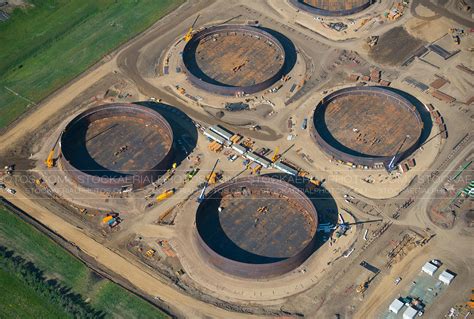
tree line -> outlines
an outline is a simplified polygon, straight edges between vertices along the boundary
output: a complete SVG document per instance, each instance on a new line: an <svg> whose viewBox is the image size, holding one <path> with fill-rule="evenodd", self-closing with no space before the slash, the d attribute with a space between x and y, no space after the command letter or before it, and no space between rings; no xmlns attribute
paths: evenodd
<svg viewBox="0 0 474 319"><path fill-rule="evenodd" d="M71 288L65 286L60 282L54 279L47 279L43 271L39 269L31 262L18 255L15 255L14 251L9 250L5 247L0 245L0 267L9 273L14 275L30 287L35 291L53 304L57 305L73 318L104 318L105 314L103 312L95 310L92 306L85 302L80 294L72 292Z"/></svg>

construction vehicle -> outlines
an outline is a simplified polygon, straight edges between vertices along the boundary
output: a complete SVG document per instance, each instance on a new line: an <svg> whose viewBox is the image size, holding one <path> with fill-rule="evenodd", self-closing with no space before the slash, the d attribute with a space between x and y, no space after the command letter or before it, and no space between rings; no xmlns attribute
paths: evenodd
<svg viewBox="0 0 474 319"><path fill-rule="evenodd" d="M310 174L306 171L301 169L298 173L299 178L300 177L304 177L303 178L308 176Z"/></svg>
<svg viewBox="0 0 474 319"><path fill-rule="evenodd" d="M200 204L201 203L204 201L205 197L205 192L209 184L210 179L212 176L219 161L219 159L217 159L209 175L209 177L206 182L205 182L202 190L197 200Z"/></svg>
<svg viewBox="0 0 474 319"><path fill-rule="evenodd" d="M367 42L369 46L369 47L373 47L378 43L379 37L377 36L371 36L367 38Z"/></svg>
<svg viewBox="0 0 474 319"><path fill-rule="evenodd" d="M310 183L316 186L316 187L320 187L322 183L321 181L313 177L309 180L309 184Z"/></svg>
<svg viewBox="0 0 474 319"><path fill-rule="evenodd" d="M62 135L59 135L54 144L48 155L47 159L45 160L45 164L47 167L48 168L53 168L55 164L55 162L54 155L56 146L58 143L61 136Z"/></svg>
<svg viewBox="0 0 474 319"><path fill-rule="evenodd" d="M110 212L111 213L107 213L105 217L102 219L102 223L109 223L113 218L117 218L119 215L118 213Z"/></svg>
<svg viewBox="0 0 474 319"><path fill-rule="evenodd" d="M191 170L186 173L187 180L189 181L201 170L198 168L196 168Z"/></svg>
<svg viewBox="0 0 474 319"><path fill-rule="evenodd" d="M461 36L464 34L464 30L463 29L455 28L450 28L450 30L449 30L453 40L457 45L459 45L461 40Z"/></svg>
<svg viewBox="0 0 474 319"><path fill-rule="evenodd" d="M337 229L336 233L336 237L339 237L345 235L345 234L350 227L350 224L343 219L342 214L339 213L338 216L338 222L334 227L334 229Z"/></svg>
<svg viewBox="0 0 474 319"><path fill-rule="evenodd" d="M155 252L155 250L151 249L150 249L145 252L145 256L150 257L148 258L152 258L154 256Z"/></svg>
<svg viewBox="0 0 474 319"><path fill-rule="evenodd" d="M5 173L10 176L12 175L15 167L14 165L6 165L4 168Z"/></svg>
<svg viewBox="0 0 474 319"><path fill-rule="evenodd" d="M156 201L159 202L172 196L175 192L175 188L174 188L167 190L156 197Z"/></svg>
<svg viewBox="0 0 474 319"><path fill-rule="evenodd" d="M471 292L470 300L471 301L467 302L468 307L472 310L474 309L474 289L472 289Z"/></svg>
<svg viewBox="0 0 474 319"><path fill-rule="evenodd" d="M408 138L409 138L409 135L406 135L404 139L397 150L395 154L388 165L387 170L389 173L393 171L397 164L399 159L402 154L400 154L400 151Z"/></svg>
<svg viewBox="0 0 474 319"><path fill-rule="evenodd" d="M252 148L255 142L250 139L251 138L247 138L242 142L243 146L244 146L248 148Z"/></svg>
<svg viewBox="0 0 474 319"><path fill-rule="evenodd" d="M273 155L271 160L273 163L277 161L280 157L279 151L279 147L276 147L276 148Z"/></svg>
<svg viewBox="0 0 474 319"><path fill-rule="evenodd" d="M238 144L242 138L243 137L238 134L234 134L230 139L231 142L235 144Z"/></svg>
<svg viewBox="0 0 474 319"><path fill-rule="evenodd" d="M119 217L114 217L116 218L112 218L108 223L108 226L111 228L113 228L120 224L122 221L123 220Z"/></svg>
<svg viewBox="0 0 474 319"><path fill-rule="evenodd" d="M251 174L259 174L261 169L262 169L262 165L255 162L252 163L247 166L251 171Z"/></svg>
<svg viewBox="0 0 474 319"><path fill-rule="evenodd" d="M208 147L210 150L215 152L218 153L221 151L222 151L223 147L219 142L215 141L211 142L208 146Z"/></svg>
<svg viewBox="0 0 474 319"><path fill-rule="evenodd" d="M216 183L222 178L222 173L220 172L214 172L206 176L206 180L208 180L210 185L212 185Z"/></svg>
<svg viewBox="0 0 474 319"><path fill-rule="evenodd" d="M268 211L268 207L266 206L262 206L257 209L257 213L262 214L266 214Z"/></svg>
<svg viewBox="0 0 474 319"><path fill-rule="evenodd" d="M113 217L110 215L107 216L102 219L102 223L105 223L103 224L110 222L108 221L112 220Z"/></svg>
<svg viewBox="0 0 474 319"><path fill-rule="evenodd" d="M337 229L336 233L336 237L340 237L344 235L350 228L353 225L368 223L374 222L378 222L382 221L382 219L372 220L363 221L359 221L352 223L346 222L343 218L342 214L340 212L338 215L338 223L332 228L335 230Z"/></svg>
<svg viewBox="0 0 474 319"><path fill-rule="evenodd" d="M371 281L371 278L369 277L368 276L367 280L362 283L356 288L356 292L362 294L368 289L370 281Z"/></svg>
<svg viewBox="0 0 474 319"><path fill-rule="evenodd" d="M185 42L189 42L192 39L193 35L193 29L200 15L198 15L191 26L186 34L183 39L184 39Z"/></svg>

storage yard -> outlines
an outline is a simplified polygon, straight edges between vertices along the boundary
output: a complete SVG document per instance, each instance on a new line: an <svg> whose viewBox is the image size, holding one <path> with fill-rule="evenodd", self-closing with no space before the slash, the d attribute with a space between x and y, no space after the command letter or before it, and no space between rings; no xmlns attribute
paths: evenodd
<svg viewBox="0 0 474 319"><path fill-rule="evenodd" d="M466 309L474 279L472 200L473 196L472 87L474 66L470 60L473 38L463 15L451 8L425 2L323 1L242 1L200 0L187 2L145 32L107 56L93 68L26 113L0 135L0 201L40 223L89 266L177 318L203 318L413 318L420 315L428 318L469 316ZM446 29L436 37L426 35L417 23L431 24L446 18L456 31ZM400 57L389 42L394 34L409 34Z"/></svg>

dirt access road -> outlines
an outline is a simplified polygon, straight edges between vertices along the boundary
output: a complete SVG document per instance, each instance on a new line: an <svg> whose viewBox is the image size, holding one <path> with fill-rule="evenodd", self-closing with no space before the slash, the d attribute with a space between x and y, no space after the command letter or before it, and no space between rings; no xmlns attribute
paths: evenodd
<svg viewBox="0 0 474 319"><path fill-rule="evenodd" d="M103 265L115 273L130 281L135 286L150 296L159 296L165 303L169 304L175 309L179 309L181 316L192 318L210 316L214 318L247 318L251 316L245 314L233 313L197 300L189 296L179 292L169 286L158 278L130 262L89 237L76 227L66 222L62 219L41 206L40 202L30 200L27 195L19 189L15 196L6 196L7 200L28 213L39 222L77 246L86 254L95 259L96 262Z"/></svg>
<svg viewBox="0 0 474 319"><path fill-rule="evenodd" d="M405 218L396 223L400 225L415 226L433 229L436 233L435 237L427 248L421 251L417 249L410 253L400 264L396 264L390 272L375 289L361 307L355 318L372 318L377 316L383 306L389 304L401 289L403 285L394 289L393 280L398 277L403 277L404 283L409 282L420 271L421 267L428 259L439 259L449 266L447 267L455 272L460 279L456 280L448 287L450 294L446 292L433 304L427 309L426 316L431 318L440 313L446 313L452 305L459 301L459 294L453 293L455 291L467 293L474 283L474 266L472 242L472 237L461 235L455 230L448 230L440 228L430 221L427 211L431 196L459 165L458 159L464 158L472 151L474 144L471 142L460 152L456 156L419 198L417 202L410 211L406 213Z"/></svg>

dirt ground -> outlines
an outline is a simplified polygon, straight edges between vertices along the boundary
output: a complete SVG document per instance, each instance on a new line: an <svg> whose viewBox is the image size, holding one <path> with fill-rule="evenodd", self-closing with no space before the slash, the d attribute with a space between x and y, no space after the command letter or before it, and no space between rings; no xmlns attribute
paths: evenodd
<svg viewBox="0 0 474 319"><path fill-rule="evenodd" d="M378 63L392 65L390 66L400 65L415 52L415 51L426 43L413 37L402 27L397 27L390 30L381 36L377 45L369 51L369 56Z"/></svg>
<svg viewBox="0 0 474 319"><path fill-rule="evenodd" d="M179 168L183 175L193 167L201 168L196 176L186 182L174 180L165 185L179 188L175 195L159 204L143 197L152 193L151 189L135 193L135 200L122 201L101 197L88 201L91 206L118 209L126 201L130 212L119 230L105 237L97 233L97 227L82 221L58 202L44 196L32 197L28 185L6 183L17 188L17 194L6 198L36 218L93 259L96 263L127 280L145 296L159 298L171 307L178 317L201 318L223 318L290 315L312 318L330 318L338 313L343 318L376 318L418 272L422 264L432 258L440 259L458 276L434 305L429 305L425 317L430 318L442 317L454 304L464 301L473 285L472 230L457 225L451 229L441 229L431 222L426 214L432 195L458 163L458 158L464 158L474 148L469 135L463 140L472 124L464 102L446 103L406 85L403 80L406 76L443 75L460 63L470 66L467 46L461 46L461 53L437 70L418 61L411 67L399 69L399 65L417 49L442 33L448 22L436 20L439 12L418 6L415 11L420 17L408 16L395 24L371 27L383 33L377 46L366 55L363 49L367 32L348 40L333 41L297 23L298 16L285 6L263 1L252 3L242 0L233 4L223 1L188 1L149 30L107 57L101 62L26 114L0 136L0 164L17 163L15 177L29 176L34 168L44 170L43 160L50 144L66 119L82 109L106 100L103 95L107 89L121 81L126 82L127 90L134 95L130 101L144 101L154 97L182 111L196 123L207 126L219 123L233 131L255 140L255 147L280 148L285 159L306 170L321 180L333 203L324 209L327 216L339 213L350 215L351 229L331 246L329 240L335 220L320 220L319 236L327 238L316 253L294 272L277 279L251 282L229 276L213 268L197 253L193 226L196 197L216 158L221 158L220 168L226 179L248 174L241 158L233 162L226 159L232 153L225 150L217 155L208 149L209 142L200 133L195 149ZM234 17L236 12L243 14L242 20L256 20L283 33L295 43L309 71L307 81L295 99L286 106L281 99L278 109L268 106L255 110L218 114L221 110L213 107L201 108L158 84L160 77L151 80L152 69L161 64L158 52L165 52L185 34L197 13L203 13L201 24L215 22L217 13L220 20ZM404 174L357 170L333 163L312 143L307 130L300 126L304 118L309 118L318 102L332 90L346 84L345 75L353 73L368 73L371 64L377 64L396 87L413 94L424 103L432 103L442 114L449 131L449 139L441 141L432 131L432 141L416 153L419 168ZM184 274L171 274L170 278L143 262L144 251L138 251L142 257L132 254L125 246L140 236L140 242L165 252L156 242L165 238L176 256L165 258L173 271L184 270ZM414 248L399 262L387 269L387 254L406 232L423 233L428 231L436 235L425 245ZM363 260L381 270L362 296L355 291L371 272L359 265ZM468 73L460 80L450 76L450 87L462 86L463 97L468 93ZM161 216L177 207L168 225L157 223ZM403 278L400 286L395 286L393 280L399 276ZM250 129L249 124L260 124L261 130ZM192 162L197 156L201 157L200 165ZM377 182L367 185L368 176ZM153 68L144 69L143 64L152 64ZM292 128L286 126L291 116Z"/></svg>

